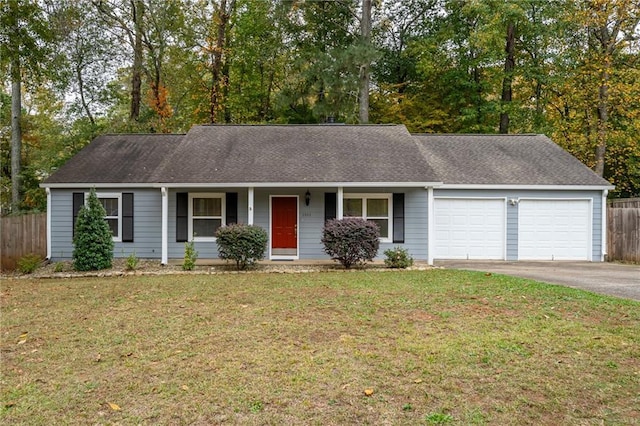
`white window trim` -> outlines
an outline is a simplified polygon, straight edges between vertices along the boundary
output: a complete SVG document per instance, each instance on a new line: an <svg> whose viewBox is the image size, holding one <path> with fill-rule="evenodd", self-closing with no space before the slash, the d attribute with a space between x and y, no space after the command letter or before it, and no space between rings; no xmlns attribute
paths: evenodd
<svg viewBox="0 0 640 426"><path fill-rule="evenodd" d="M393 235L393 193L343 193L343 206L345 199L362 199L363 213L363 217L365 220L374 219L388 219L388 237L380 237L380 242L387 243L391 243ZM388 204L388 214L387 218L379 216L367 217L367 199L386 199Z"/></svg>
<svg viewBox="0 0 640 426"><path fill-rule="evenodd" d="M188 200L188 237L190 242L215 242L217 237L205 237L193 236L193 198L217 198L221 199L221 216L212 216L198 217L196 218L211 219L221 219L221 226L225 226L226 210L226 193L189 193Z"/></svg>
<svg viewBox="0 0 640 426"><path fill-rule="evenodd" d="M98 199L105 198L118 198L118 216L105 216L104 219L118 219L118 235L112 237L114 242L122 242L122 193L95 192ZM85 192L84 196L85 206L86 204L90 193Z"/></svg>

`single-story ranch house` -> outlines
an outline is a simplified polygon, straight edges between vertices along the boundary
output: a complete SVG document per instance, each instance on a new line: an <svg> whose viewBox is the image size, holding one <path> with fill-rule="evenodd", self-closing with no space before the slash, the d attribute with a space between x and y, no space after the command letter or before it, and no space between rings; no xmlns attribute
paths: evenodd
<svg viewBox="0 0 640 426"><path fill-rule="evenodd" d="M48 258L54 260L71 259L74 220L90 189L95 188L105 208L115 243L114 256L158 259L163 263L184 257L184 243L193 240L201 258L217 258L215 231L220 226L233 223L256 224L269 231L268 260L328 259L320 239L326 219L356 216L377 222L381 233L380 253L395 245L406 248L415 259L431 262L435 259L569 260L603 261L606 254L606 197L611 185L543 135L457 135L410 134L403 125L202 125L182 135L106 134L95 139L42 184L48 195Z"/></svg>

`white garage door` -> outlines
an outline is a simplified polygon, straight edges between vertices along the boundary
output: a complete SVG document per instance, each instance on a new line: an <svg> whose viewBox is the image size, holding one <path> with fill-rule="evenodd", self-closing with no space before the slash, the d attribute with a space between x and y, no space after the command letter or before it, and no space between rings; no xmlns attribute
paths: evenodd
<svg viewBox="0 0 640 426"><path fill-rule="evenodd" d="M446 199L434 199L434 258L439 259L505 259L505 199Z"/></svg>
<svg viewBox="0 0 640 426"><path fill-rule="evenodd" d="M518 214L518 258L522 260L590 260L590 227L591 223L590 204L589 200L520 200Z"/></svg>

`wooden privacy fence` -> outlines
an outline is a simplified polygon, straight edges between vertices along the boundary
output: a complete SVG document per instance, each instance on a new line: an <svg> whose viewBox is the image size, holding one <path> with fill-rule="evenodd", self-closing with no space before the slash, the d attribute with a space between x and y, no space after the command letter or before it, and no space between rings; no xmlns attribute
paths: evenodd
<svg viewBox="0 0 640 426"><path fill-rule="evenodd" d="M40 256L44 259L47 253L47 244L46 213L32 214L18 216L9 216L1 218L0 227L1 238L0 245L0 266L2 271L13 270L17 267L17 262L22 256L33 253Z"/></svg>
<svg viewBox="0 0 640 426"><path fill-rule="evenodd" d="M618 208L640 208L640 198L628 198L624 199L616 199L610 200L608 201L609 207Z"/></svg>
<svg viewBox="0 0 640 426"><path fill-rule="evenodd" d="M640 262L640 201L638 199L636 207L608 207L607 212L608 217L607 220L608 261L617 261Z"/></svg>

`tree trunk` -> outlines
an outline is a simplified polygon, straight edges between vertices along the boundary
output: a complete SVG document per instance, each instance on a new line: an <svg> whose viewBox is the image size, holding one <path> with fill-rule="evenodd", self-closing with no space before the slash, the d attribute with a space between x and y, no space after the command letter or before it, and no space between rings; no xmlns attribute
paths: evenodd
<svg viewBox="0 0 640 426"><path fill-rule="evenodd" d="M131 1L134 27L134 60L132 70L131 107L130 105L130 120L137 121L140 115L141 95L141 86L143 70L143 42L142 38L143 30L142 26L144 9L143 3L139 0Z"/></svg>
<svg viewBox="0 0 640 426"><path fill-rule="evenodd" d="M218 122L218 113L220 108L220 104L223 96L224 74L223 64L226 39L226 27L230 18L230 14L227 9L227 0L221 0L217 13L217 27L217 33L216 44L213 50L212 57L211 70L212 83L210 95L210 122L214 123ZM231 10L233 7L233 0L231 1Z"/></svg>
<svg viewBox="0 0 640 426"><path fill-rule="evenodd" d="M359 108L359 118L360 124L367 124L369 120L369 100L370 78L370 65L369 60L367 57L364 62L360 67L360 85ZM371 40L371 0L362 0L361 34L363 46L367 49L369 48Z"/></svg>
<svg viewBox="0 0 640 426"><path fill-rule="evenodd" d="M542 98L542 90L543 88L541 80L537 78L535 89L536 104L534 122L535 132L539 132L541 127L544 120L544 114Z"/></svg>
<svg viewBox="0 0 640 426"><path fill-rule="evenodd" d="M597 112L598 117L597 134L597 143L595 151L595 159L596 161L594 170L601 178L604 174L605 158L607 143L608 113L609 95L608 97L609 81L609 72L608 68L609 64L605 63L601 72L601 83L599 89Z"/></svg>
<svg viewBox="0 0 640 426"><path fill-rule="evenodd" d="M78 82L78 88L82 105L83 108L92 126L95 126L95 120L91 112L88 104L87 104L84 92L84 81L82 75L82 70L79 64L75 67L77 80Z"/></svg>
<svg viewBox="0 0 640 426"><path fill-rule="evenodd" d="M21 200L20 194L21 184L21 158L22 142L21 115L21 79L20 58L17 56L12 60L11 67L12 100L11 109L11 189L12 193L11 210L15 212L19 209L19 205Z"/></svg>
<svg viewBox="0 0 640 426"><path fill-rule="evenodd" d="M483 113L482 106L483 92L482 83L482 74L481 70L479 66L475 65L472 70L472 75L473 81L475 88L475 93L476 97L475 101L476 105L476 124L481 127L483 123ZM472 57L475 61L475 52Z"/></svg>
<svg viewBox="0 0 640 426"><path fill-rule="evenodd" d="M509 22L507 25L507 30L505 51L506 55L504 69L504 73L502 85L501 105L502 109L500 116L499 133L503 134L507 134L509 131L510 118L507 108L512 101L512 88L513 74L515 66L515 26L513 22Z"/></svg>

